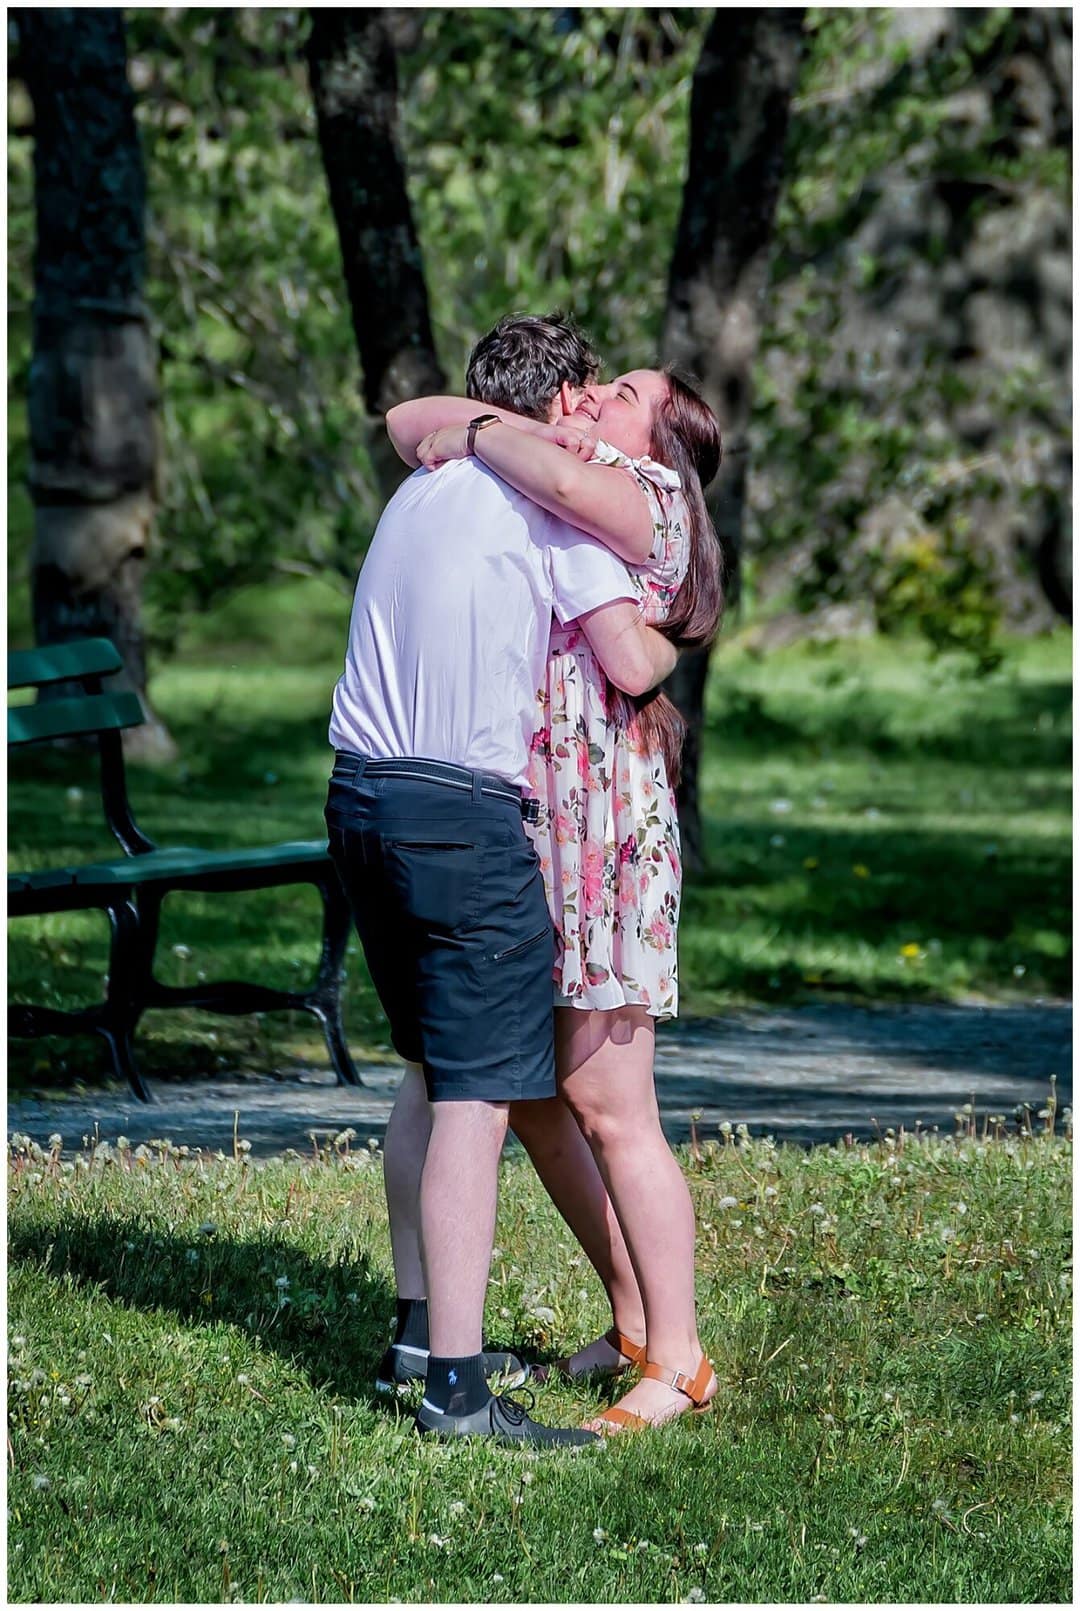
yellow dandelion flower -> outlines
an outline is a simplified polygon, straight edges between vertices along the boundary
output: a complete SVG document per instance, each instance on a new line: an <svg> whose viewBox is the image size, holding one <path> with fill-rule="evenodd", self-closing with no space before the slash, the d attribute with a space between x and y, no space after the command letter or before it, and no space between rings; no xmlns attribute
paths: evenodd
<svg viewBox="0 0 1080 1611"><path fill-rule="evenodd" d="M920 953L920 947L917 943L909 942L903 945L900 949L900 954L906 958L917 958Z"/></svg>
<svg viewBox="0 0 1080 1611"><path fill-rule="evenodd" d="M870 877L870 871L868 867L861 863L853 864L852 871L854 876L863 879Z"/></svg>

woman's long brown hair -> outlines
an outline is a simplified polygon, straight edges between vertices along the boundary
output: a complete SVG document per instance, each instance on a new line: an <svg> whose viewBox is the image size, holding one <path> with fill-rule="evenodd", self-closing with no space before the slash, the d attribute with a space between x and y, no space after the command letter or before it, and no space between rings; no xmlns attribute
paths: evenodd
<svg viewBox="0 0 1080 1611"><path fill-rule="evenodd" d="M678 472L690 520L690 557L687 573L667 617L656 628L682 649L710 644L718 631L723 607L722 564L720 545L705 502L704 491L719 469L722 451L720 427L713 412L693 388L670 369L664 370L669 392L654 414L649 454L658 463ZM613 698L616 721L622 716L632 737L651 753L662 752L670 785L679 785L686 723L669 696L657 689L637 699L622 695Z"/></svg>

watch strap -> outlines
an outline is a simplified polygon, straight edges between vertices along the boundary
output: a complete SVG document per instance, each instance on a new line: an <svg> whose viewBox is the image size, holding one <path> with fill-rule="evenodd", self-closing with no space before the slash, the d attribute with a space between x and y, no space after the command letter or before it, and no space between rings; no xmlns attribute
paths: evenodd
<svg viewBox="0 0 1080 1611"><path fill-rule="evenodd" d="M473 455L475 451L475 440L477 432L489 425L500 422L500 416L490 413L476 416L468 423L466 435L466 450L468 455Z"/></svg>

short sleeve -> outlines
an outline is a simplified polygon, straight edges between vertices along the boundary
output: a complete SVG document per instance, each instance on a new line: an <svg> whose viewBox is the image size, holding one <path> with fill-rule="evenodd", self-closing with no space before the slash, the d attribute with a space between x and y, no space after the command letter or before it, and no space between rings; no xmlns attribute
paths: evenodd
<svg viewBox="0 0 1080 1611"><path fill-rule="evenodd" d="M546 543L553 587L553 611L560 624L564 625L604 605L623 599L639 602L638 590L627 566L605 545L552 516L548 524Z"/></svg>
<svg viewBox="0 0 1080 1611"><path fill-rule="evenodd" d="M633 571L641 583L645 599L646 619L653 624L665 618L686 576L690 553L690 519L679 473L647 456L635 460L607 443L598 440L592 461L623 469L632 474L647 498L653 526L653 543L648 559Z"/></svg>

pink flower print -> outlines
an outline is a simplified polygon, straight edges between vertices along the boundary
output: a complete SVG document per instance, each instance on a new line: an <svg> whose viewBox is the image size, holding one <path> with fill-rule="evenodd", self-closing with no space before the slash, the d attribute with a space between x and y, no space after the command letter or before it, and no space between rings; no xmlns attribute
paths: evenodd
<svg viewBox="0 0 1080 1611"><path fill-rule="evenodd" d="M551 731L550 727L538 729L534 734L530 746L530 752L545 754L550 750L551 736Z"/></svg>
<svg viewBox="0 0 1080 1611"><path fill-rule="evenodd" d="M648 925L647 933L650 940L658 949L664 949L671 943L672 937L671 925L664 917L658 914Z"/></svg>
<svg viewBox="0 0 1080 1611"><path fill-rule="evenodd" d="M654 797L656 792L655 787L650 779L644 779L641 785L641 791L644 798L650 801Z"/></svg>
<svg viewBox="0 0 1080 1611"><path fill-rule="evenodd" d="M578 772L579 778L584 782L588 782L590 765L587 743L579 742L578 747Z"/></svg>
<svg viewBox="0 0 1080 1611"><path fill-rule="evenodd" d="M619 856L620 866L636 859L637 847L636 838L630 834L619 846Z"/></svg>
<svg viewBox="0 0 1080 1611"><path fill-rule="evenodd" d="M627 867L623 869L619 890L619 901L621 906L625 908L631 908L634 904L637 891L635 873L631 867Z"/></svg>
<svg viewBox="0 0 1080 1611"><path fill-rule="evenodd" d="M582 871L582 885L584 909L587 915L592 916L598 915L601 909L604 874L604 859L602 850L593 844L586 849Z"/></svg>
<svg viewBox="0 0 1080 1611"><path fill-rule="evenodd" d="M681 875L681 866L680 859L672 844L668 843L665 847L669 863L673 873L678 879Z"/></svg>
<svg viewBox="0 0 1080 1611"><path fill-rule="evenodd" d="M564 845L570 842L575 836L575 825L572 817L564 812L559 812L556 817L555 830L555 839L557 844Z"/></svg>
<svg viewBox="0 0 1080 1611"><path fill-rule="evenodd" d="M642 895L648 892L651 875L647 871L641 874L639 881L639 890Z"/></svg>

